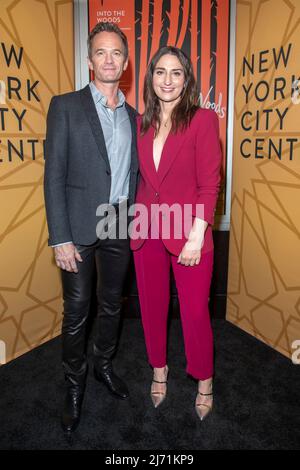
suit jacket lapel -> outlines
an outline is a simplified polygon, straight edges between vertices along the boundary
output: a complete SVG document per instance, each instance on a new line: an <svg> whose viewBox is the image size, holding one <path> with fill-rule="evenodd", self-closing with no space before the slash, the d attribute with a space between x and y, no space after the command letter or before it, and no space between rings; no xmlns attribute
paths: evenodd
<svg viewBox="0 0 300 470"><path fill-rule="evenodd" d="M110 165L108 157L102 128L97 112L92 95L90 89L89 85L81 90L81 99L84 110L87 118L92 130L93 135L97 144L99 151L99 153L104 160L109 170L110 170Z"/></svg>
<svg viewBox="0 0 300 470"><path fill-rule="evenodd" d="M137 136L136 121L136 117L130 106L125 102L125 105L129 116L131 127L132 134L131 153L131 172L137 170L138 168L137 146Z"/></svg>

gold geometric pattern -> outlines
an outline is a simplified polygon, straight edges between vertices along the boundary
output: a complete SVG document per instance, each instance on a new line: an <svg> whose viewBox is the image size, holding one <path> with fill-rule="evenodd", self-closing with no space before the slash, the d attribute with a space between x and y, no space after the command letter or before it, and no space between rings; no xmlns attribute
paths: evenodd
<svg viewBox="0 0 300 470"><path fill-rule="evenodd" d="M229 320L285 355L291 358L293 341L300 338L300 149L300 106L291 101L292 77L299 78L300 34L300 1L294 0L237 1L237 6L236 64L233 171L232 176L232 197L227 318ZM254 91L258 83L264 81L268 83L270 91L265 100L259 101ZM276 66L273 51L279 51L281 45L286 52L292 44L286 67L282 61ZM282 141L281 159L273 152L269 155L267 146L270 139L279 144L280 137ZM246 71L243 76L243 56L250 62L254 53L254 72ZM240 124L244 111L253 112L245 122L253 128L246 132ZM251 156L245 159L241 154L241 142L247 138L251 140L245 147ZM274 91L274 83L283 85L282 76L287 81L282 96ZM297 138L294 144L293 160L290 160L290 149L285 138ZM254 158L254 144L256 139L265 139L258 144L262 146L258 153L262 158ZM276 109L282 114L287 107L288 110L281 130L280 121ZM248 87L252 84L247 104L242 85ZM269 108L269 125L261 119ZM261 124L256 126L255 118L258 110ZM259 57L267 61L259 64ZM262 84L259 92L267 87Z"/></svg>
<svg viewBox="0 0 300 470"><path fill-rule="evenodd" d="M74 48L73 25L73 0L0 0L0 30L1 42L5 45L0 47L0 64L2 89L0 107L9 110L2 113L4 122L0 122L1 132L0 155L0 257L1 261L0 280L0 342L5 344L6 358L0 357L0 363L7 362L57 335L60 330L62 305L59 273L54 263L51 249L47 246L48 234L44 207L43 186L44 162L43 148L46 126L46 116L50 100L53 95L74 90ZM23 162L11 145L20 150L23 141ZM12 90L9 97L9 79L14 88L19 87L18 93ZM16 114L20 117L25 109L20 130ZM16 58L20 59L19 67Z"/></svg>

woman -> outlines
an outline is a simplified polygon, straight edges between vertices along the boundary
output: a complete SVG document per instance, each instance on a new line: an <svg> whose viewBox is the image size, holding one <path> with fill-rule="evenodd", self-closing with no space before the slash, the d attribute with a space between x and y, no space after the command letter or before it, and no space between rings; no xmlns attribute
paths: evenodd
<svg viewBox="0 0 300 470"><path fill-rule="evenodd" d="M142 318L148 357L154 373L151 388L151 395L154 406L159 406L166 397L168 369L166 358L167 319L169 300L169 286L170 266L172 266L178 292L187 363L187 372L199 381L195 405L199 417L202 421L212 409L213 343L208 307L208 302L213 262L212 226L220 179L221 156L218 133L218 119L213 111L201 109L197 105L198 95L191 62L182 51L174 47L168 46L160 49L153 57L148 67L144 84L145 113L138 120L138 146L140 169L140 180L136 199L137 207L141 204L147 207L148 217L136 214L133 225L131 246L133 250ZM188 229L183 233L183 227Z"/></svg>

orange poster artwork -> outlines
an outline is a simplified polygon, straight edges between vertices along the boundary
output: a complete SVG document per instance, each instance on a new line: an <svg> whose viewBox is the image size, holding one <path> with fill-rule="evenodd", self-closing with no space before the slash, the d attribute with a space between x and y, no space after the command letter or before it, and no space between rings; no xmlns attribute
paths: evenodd
<svg viewBox="0 0 300 470"><path fill-rule="evenodd" d="M203 107L213 109L219 116L221 143L224 157L223 170L223 179L225 183L227 137L228 79L230 0L155 0L155 2L148 0L89 0L89 26L91 30L100 21L115 23L123 30L127 37L129 43L130 63L120 85L126 95L127 101L139 111L143 113L143 103L142 94L145 72L150 59L159 47L166 45L173 45L181 49L191 57L199 88L199 104ZM219 199L217 211L220 215L225 213L225 185Z"/></svg>

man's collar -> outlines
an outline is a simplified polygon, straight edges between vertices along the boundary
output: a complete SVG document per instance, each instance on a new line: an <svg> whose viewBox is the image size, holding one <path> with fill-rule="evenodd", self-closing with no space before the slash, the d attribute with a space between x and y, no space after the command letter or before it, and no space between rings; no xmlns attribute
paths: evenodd
<svg viewBox="0 0 300 470"><path fill-rule="evenodd" d="M107 107L107 98L96 86L92 80L89 85L90 85L90 89L92 94L93 99L96 105L99 101L103 106ZM116 107L117 108L122 106L125 102L125 97L124 95L120 89L118 89L118 103Z"/></svg>

